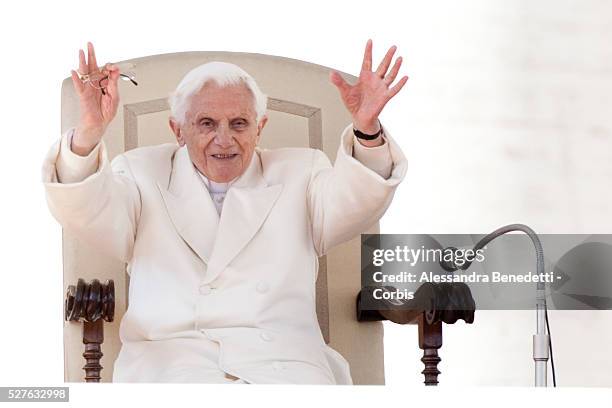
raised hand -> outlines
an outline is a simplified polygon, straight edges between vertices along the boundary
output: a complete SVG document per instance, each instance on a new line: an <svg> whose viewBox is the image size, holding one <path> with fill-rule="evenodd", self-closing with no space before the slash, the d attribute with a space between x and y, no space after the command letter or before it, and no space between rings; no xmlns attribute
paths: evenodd
<svg viewBox="0 0 612 408"><path fill-rule="evenodd" d="M372 40L368 40L365 49L360 75L356 84L351 85L344 80L338 72L334 71L330 74L330 80L338 89L345 106L352 116L355 128L366 134L375 134L380 129L378 119L382 110L389 100L399 92L408 80L408 76L403 76L395 85L391 86L398 74L402 63L402 57L397 58L389 72L389 68L397 47L391 46L376 70L372 72Z"/></svg>
<svg viewBox="0 0 612 408"><path fill-rule="evenodd" d="M99 143L108 125L116 115L119 102L119 98L117 82L120 75L119 69L110 63L100 69L97 64L93 43L88 43L88 51L87 62L83 50L79 50L79 71L71 70L72 82L79 99L80 113L78 125L72 141L72 149L76 154L87 155Z"/></svg>

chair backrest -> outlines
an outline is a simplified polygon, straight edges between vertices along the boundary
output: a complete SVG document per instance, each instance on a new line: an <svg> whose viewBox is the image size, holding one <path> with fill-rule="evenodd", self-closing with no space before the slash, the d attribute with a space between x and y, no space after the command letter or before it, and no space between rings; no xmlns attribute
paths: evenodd
<svg viewBox="0 0 612 408"><path fill-rule="evenodd" d="M264 93L269 96L268 109L269 120L262 135L261 147L270 148L289 146L317 148L323 150L334 162L342 130L351 120L343 105L335 88L328 80L329 68L301 61L269 55L226 52L187 52L157 55L125 61L130 64L140 86L120 84L121 104L117 116L108 128L105 139L111 159L122 152L141 146L170 142L175 140L167 123L169 114L167 96L190 69L209 61L223 61L237 64L253 76ZM355 299L360 287L360 239L358 237L336 248L320 260L320 268L317 283L317 313L322 332L327 342L350 362L354 384L384 384L383 351L383 330L380 322L358 323L355 317ZM123 264L108 258L64 231L63 238L64 288L82 278L88 281L95 278L101 280L114 279L117 296L114 322L105 324L102 365L102 381L111 381L113 363L120 349L119 324L128 304L129 278ZM69 382L83 381L83 344L80 324L64 323L65 380ZM65 78L62 88L62 132L76 125L78 117L78 102L70 78ZM367 232L378 233L378 224ZM348 80L355 80L351 76L343 74Z"/></svg>

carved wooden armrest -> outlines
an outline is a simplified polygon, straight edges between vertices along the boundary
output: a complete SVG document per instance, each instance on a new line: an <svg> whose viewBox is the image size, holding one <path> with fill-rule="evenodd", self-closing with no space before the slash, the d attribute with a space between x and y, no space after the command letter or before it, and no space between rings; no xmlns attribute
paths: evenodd
<svg viewBox="0 0 612 408"><path fill-rule="evenodd" d="M86 361L84 368L86 382L100 382L100 373L103 368L99 363L103 355L100 345L104 342L103 327L103 321L112 322L114 317L115 299L114 280L107 280L103 285L96 278L87 284L84 280L79 278L76 286L72 285L68 286L65 301L65 321L83 322L83 341L85 348L83 355Z"/></svg>
<svg viewBox="0 0 612 408"><path fill-rule="evenodd" d="M469 324L474 323L475 303L468 286L463 283L425 283L414 293L414 299L404 301L402 305L392 304L388 301L378 299L375 303L375 307L371 307L373 298L372 293L375 287L364 287L357 296L357 321L377 321L388 320L398 324L418 324L419 346L423 351L423 356L421 360L426 367L422 372L425 378L424 385L437 385L440 372L437 367L441 360L437 351L442 347L442 322L453 325L457 320L462 319ZM368 308L364 307L363 297L368 296Z"/></svg>

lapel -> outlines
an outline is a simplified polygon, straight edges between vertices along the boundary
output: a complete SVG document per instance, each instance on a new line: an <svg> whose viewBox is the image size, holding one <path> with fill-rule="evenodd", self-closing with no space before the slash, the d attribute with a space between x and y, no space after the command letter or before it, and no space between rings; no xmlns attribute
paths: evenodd
<svg viewBox="0 0 612 408"><path fill-rule="evenodd" d="M173 164L169 182L166 187L158 183L158 187L164 201L168 214L178 233L191 249L205 262L209 262L219 222L218 214L207 190L191 161L187 149L183 147L178 149L173 160Z"/></svg>
<svg viewBox="0 0 612 408"><path fill-rule="evenodd" d="M170 218L180 236L207 265L207 272L202 283L208 283L215 279L250 241L262 225L279 196L282 189L282 184L268 186L263 177L260 155L260 149L256 148L248 168L231 186L226 195L220 220L210 195L192 163L187 150L185 147L177 149L169 182L167 187L157 183Z"/></svg>

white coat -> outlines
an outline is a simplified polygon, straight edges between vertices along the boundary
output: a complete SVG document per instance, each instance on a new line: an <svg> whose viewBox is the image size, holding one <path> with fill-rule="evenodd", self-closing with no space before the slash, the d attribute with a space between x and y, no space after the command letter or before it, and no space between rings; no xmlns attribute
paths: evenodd
<svg viewBox="0 0 612 408"><path fill-rule="evenodd" d="M343 133L334 167L322 151L306 148L256 149L249 166L228 190L220 217L185 148L172 143L135 149L118 156L110 164L103 141L92 153L94 166L90 158L79 158L59 164L61 149L67 149L67 133L54 145L45 160L43 175L50 211L63 227L109 254L126 262L130 277L129 306L120 324L121 351L114 365L113 381L159 381L212 382L211 370L228 373L251 383L282 383L351 384L348 361L324 342L316 316L315 291L318 258L335 245L351 239L371 226L383 215L406 171L406 158L386 130L390 176L386 179L354 158L352 129L349 125Z"/></svg>

